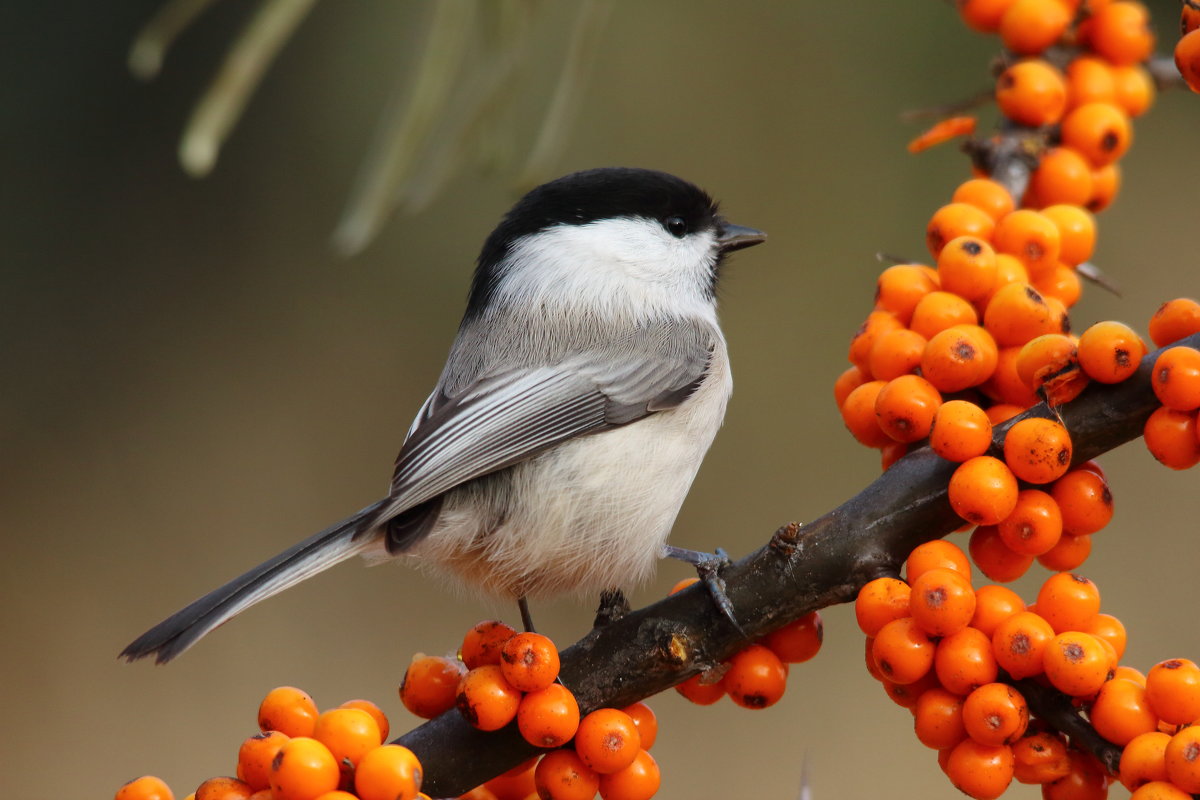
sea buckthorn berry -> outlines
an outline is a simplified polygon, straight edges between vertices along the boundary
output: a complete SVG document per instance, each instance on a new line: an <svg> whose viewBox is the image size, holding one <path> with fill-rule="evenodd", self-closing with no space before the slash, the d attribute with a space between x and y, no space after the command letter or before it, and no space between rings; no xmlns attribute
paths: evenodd
<svg viewBox="0 0 1200 800"><path fill-rule="evenodd" d="M499 665L501 656L501 650L505 642L516 633L515 629L505 623L494 620L486 620L478 623L468 631L460 648L459 657L469 670L484 665Z"/></svg>
<svg viewBox="0 0 1200 800"><path fill-rule="evenodd" d="M1096 228L1094 218L1091 213L1081 207L1082 203L1076 204L1055 204L1042 209L1041 213L1055 225L1060 234L1060 246L1059 259L1064 264L1074 267L1090 259L1094 250L1096 235Z"/></svg>
<svg viewBox="0 0 1200 800"><path fill-rule="evenodd" d="M930 382L917 375L903 375L890 381L881 389L876 398L875 409L879 427L892 439L902 442L915 442L927 437L935 414L942 401L940 393Z"/></svg>
<svg viewBox="0 0 1200 800"><path fill-rule="evenodd" d="M1088 380L1079 367L1076 342L1070 337L1062 334L1046 334L1032 339L1021 347L1017 358L1016 367L1018 377L1030 389L1037 391L1047 387L1045 394L1055 391L1062 397L1063 392L1057 388L1070 384L1074 390L1074 395L1066 398L1063 402L1068 401L1086 386Z"/></svg>
<svg viewBox="0 0 1200 800"><path fill-rule="evenodd" d="M1014 776L1019 782L1029 784L1043 784L1062 778L1071 770L1065 743L1058 735L1048 732L1028 732L1012 746L1014 757Z"/></svg>
<svg viewBox="0 0 1200 800"><path fill-rule="evenodd" d="M871 374L877 379L889 381L912 372L919 366L927 341L920 334L908 329L899 329L884 333L875 342L868 362Z"/></svg>
<svg viewBox="0 0 1200 800"><path fill-rule="evenodd" d="M1031 285L1013 283L997 291L988 304L984 314L984 326L1000 347L1021 346L1033 338L1046 334L1064 332L1065 316L1055 308Z"/></svg>
<svg viewBox="0 0 1200 800"><path fill-rule="evenodd" d="M881 470L886 471L895 463L901 459L907 454L909 447L908 443L893 441L880 448L881 462Z"/></svg>
<svg viewBox="0 0 1200 800"><path fill-rule="evenodd" d="M936 539L924 543L913 549L906 560L905 575L910 585L931 569L940 568L952 569L960 573L969 580L971 576L970 561L965 553L956 545L943 539Z"/></svg>
<svg viewBox="0 0 1200 800"><path fill-rule="evenodd" d="M1180 19L1180 31L1181 37L1200 27L1200 5L1194 0L1184 0L1181 10Z"/></svg>
<svg viewBox="0 0 1200 800"><path fill-rule="evenodd" d="M1056 482L1050 489L1052 496L1058 504L1062 516L1064 533L1074 536L1088 535L1097 532L1107 525L1113 514L1113 498L1106 481L1103 477L1090 470L1080 468L1070 471Z"/></svg>
<svg viewBox="0 0 1200 800"><path fill-rule="evenodd" d="M338 790L324 793L318 796L314 800L357 800L357 796L350 792ZM261 792L257 792L249 797L248 800L272 800L269 790ZM424 795L418 795L418 799L424 797Z"/></svg>
<svg viewBox="0 0 1200 800"><path fill-rule="evenodd" d="M325 711L318 717L313 736L330 750L340 767L346 760L352 765L357 765L365 753L381 745L383 740L378 725L369 713L360 709L347 709L343 708Z"/></svg>
<svg viewBox="0 0 1200 800"><path fill-rule="evenodd" d="M362 699L354 699L342 703L338 708L356 708L365 711L374 718L379 729L382 740L386 740L390 730L390 726L387 718L383 711L374 703L368 700Z"/></svg>
<svg viewBox="0 0 1200 800"><path fill-rule="evenodd" d="M1153 105L1157 91L1152 78L1146 69L1137 63L1113 68L1113 74L1115 89L1115 102L1130 118L1135 118L1145 113Z"/></svg>
<svg viewBox="0 0 1200 800"><path fill-rule="evenodd" d="M1011 514L998 524L999 535L1008 547L1016 552L1034 556L1047 552L1057 543L1062 534L1062 515L1052 496L1039 490L1030 489L1019 492L1016 507Z"/></svg>
<svg viewBox="0 0 1200 800"><path fill-rule="evenodd" d="M1200 351L1190 347L1173 347L1160 354L1155 363L1152 375L1152 387L1160 402L1169 408L1179 411L1190 411L1200 407Z"/></svg>
<svg viewBox="0 0 1200 800"><path fill-rule="evenodd" d="M510 770L485 782L483 786L488 790L499 800L525 800L536 792L535 769L539 759L534 757Z"/></svg>
<svg viewBox="0 0 1200 800"><path fill-rule="evenodd" d="M1147 697L1156 714L1163 720L1172 724L1188 724L1200 719L1200 668L1193 661L1186 659L1170 659L1157 664L1148 672L1146 680Z"/></svg>
<svg viewBox="0 0 1200 800"><path fill-rule="evenodd" d="M892 313L902 325L908 323L917 304L927 293L938 289L937 279L920 266L909 264L898 264L887 268L878 276L875 300L877 308Z"/></svg>
<svg viewBox="0 0 1200 800"><path fill-rule="evenodd" d="M1089 718L1093 726L1100 735L1109 741L1123 747L1139 735L1156 731L1159 720L1148 703L1145 688L1127 680L1114 678L1102 686L1089 712Z"/></svg>
<svg viewBox="0 0 1200 800"><path fill-rule="evenodd" d="M976 525L996 525L1011 513L1016 505L1018 490L1017 480L1007 465L998 459L988 456L979 456L962 463L954 472L949 482L949 500L956 513L962 518Z"/></svg>
<svg viewBox="0 0 1200 800"><path fill-rule="evenodd" d="M1043 663L1045 674L1053 686L1066 694L1076 697L1088 697L1098 692L1108 678L1110 667L1108 654L1098 640L1089 634L1076 631L1068 631L1055 636L1045 649Z"/></svg>
<svg viewBox="0 0 1200 800"><path fill-rule="evenodd" d="M1165 749L1165 764L1169 781L1177 787L1191 794L1200 793L1200 727L1190 725L1172 736Z"/></svg>
<svg viewBox="0 0 1200 800"><path fill-rule="evenodd" d="M1004 683L989 683L974 690L966 698L963 705L963 723L968 735L977 742L986 745L1012 744L1023 736L1030 720L1026 701L1019 691Z"/></svg>
<svg viewBox="0 0 1200 800"><path fill-rule="evenodd" d="M1068 750L1069 770L1065 776L1042 787L1043 800L1103 800L1107 797L1108 775L1104 768L1091 756L1076 750Z"/></svg>
<svg viewBox="0 0 1200 800"><path fill-rule="evenodd" d="M548 748L558 747L569 741L574 736L580 721L580 711L574 695L564 685L552 683L544 688L532 691L521 698L517 713L518 728L523 738L534 746Z"/></svg>
<svg viewBox="0 0 1200 800"><path fill-rule="evenodd" d="M928 341L921 360L921 372L925 379L941 392L956 392L982 383L994 372L998 359L998 349L990 334L977 325L956 325L937 334Z"/></svg>
<svg viewBox="0 0 1200 800"><path fill-rule="evenodd" d="M996 366L991 375L980 388L986 395L1000 402L1026 407L1036 404L1040 399L1019 379L1016 369L1016 362L1020 349L1015 346L999 349Z"/></svg>
<svg viewBox="0 0 1200 800"><path fill-rule="evenodd" d="M1089 44L1098 55L1115 65L1126 65L1144 61L1152 54L1155 41L1150 25L1148 12L1141 3L1118 0L1104 5L1093 12Z"/></svg>
<svg viewBox="0 0 1200 800"><path fill-rule="evenodd" d="M819 612L814 611L791 622L764 637L761 643L773 652L785 663L802 663L809 660L818 653L823 641L823 625Z"/></svg>
<svg viewBox="0 0 1200 800"><path fill-rule="evenodd" d="M1053 124L1060 120L1067 108L1067 85L1061 72L1048 62L1038 59L1026 59L1009 66L998 78L996 86L996 99L999 109L1004 115L1018 124L1036 127Z"/></svg>
<svg viewBox="0 0 1200 800"><path fill-rule="evenodd" d="M1106 641L1112 646L1118 663L1125 651L1127 640L1126 629L1119 619L1108 614L1101 613L1096 616L1082 628L1083 632L1090 633L1102 641ZM1144 677L1140 682L1143 687L1145 683Z"/></svg>
<svg viewBox="0 0 1200 800"><path fill-rule="evenodd" d="M1003 583L1014 581L1024 575L1033 562L1034 556L1015 552L1005 544L998 531L998 527L994 525L977 526L970 536L969 545L971 556L982 573L991 580Z"/></svg>
<svg viewBox="0 0 1200 800"><path fill-rule="evenodd" d="M867 447L878 448L893 441L880 427L875 411L875 402L886 381L870 381L854 389L847 398L841 409L843 422L856 440Z"/></svg>
<svg viewBox="0 0 1200 800"><path fill-rule="evenodd" d="M599 792L603 800L649 800L658 790L661 780L660 770L652 756L643 749L638 752L630 765L616 772L600 775Z"/></svg>
<svg viewBox="0 0 1200 800"><path fill-rule="evenodd" d="M1030 284L1029 271L1021 261L1011 254L1005 253L997 253L996 257L997 269L996 283L992 292L979 303L979 308L986 309L987 305L1000 289L1013 283Z"/></svg>
<svg viewBox="0 0 1200 800"><path fill-rule="evenodd" d="M1150 415L1144 426L1143 437L1146 446L1154 457L1165 466L1177 470L1187 469L1200 462L1200 442L1194 413L1178 411L1165 407L1160 407Z"/></svg>
<svg viewBox="0 0 1200 800"><path fill-rule="evenodd" d="M340 772L336 759L322 743L309 737L293 737L281 747L272 763L270 785L273 796L279 800L311 800L324 792L333 791L338 787Z"/></svg>
<svg viewBox="0 0 1200 800"><path fill-rule="evenodd" d="M1126 789L1133 791L1147 783L1167 780L1165 760L1165 749L1171 737L1165 733L1155 731L1139 735L1125 745L1120 759L1119 778Z"/></svg>
<svg viewBox="0 0 1200 800"><path fill-rule="evenodd" d="M282 745L288 741L290 737L277 731L268 731L257 734L246 739L239 749L236 773L238 778L246 783L255 791L269 788L271 764Z"/></svg>
<svg viewBox="0 0 1200 800"><path fill-rule="evenodd" d="M988 242L974 236L961 236L947 242L937 258L937 268L941 289L958 295L970 301L980 300L992 291L996 277L996 263L995 252Z"/></svg>
<svg viewBox="0 0 1200 800"><path fill-rule="evenodd" d="M962 462L985 453L991 445L992 435L992 425L985 412L976 404L961 400L952 400L943 403L935 413L930 433L930 447L941 457L951 461Z"/></svg>
<svg viewBox="0 0 1200 800"><path fill-rule="evenodd" d="M1065 68L1068 107L1072 108L1091 102L1114 102L1116 98L1116 82L1114 78L1112 66L1102 59L1092 56L1080 56L1073 59Z"/></svg>
<svg viewBox="0 0 1200 800"><path fill-rule="evenodd" d="M933 641L911 618L903 618L886 623L874 639L872 651L875 661L884 677L893 683L906 684L913 683L925 676L932 669L936 647Z"/></svg>
<svg viewBox="0 0 1200 800"><path fill-rule="evenodd" d="M683 682L675 686L676 691L694 704L703 706L712 705L725 696L726 692L720 680L710 681L705 681L707 673L702 673L692 676Z"/></svg>
<svg viewBox="0 0 1200 800"><path fill-rule="evenodd" d="M985 212L994 220L1004 216L1014 210L1014 201L1006 188L998 182L985 178L972 178L959 185L952 196L952 202L968 203Z"/></svg>
<svg viewBox="0 0 1200 800"><path fill-rule="evenodd" d="M911 710L915 709L918 700L925 692L940 687L935 673L931 670L915 682L904 684L898 684L884 678L881 683L889 699L901 707Z"/></svg>
<svg viewBox="0 0 1200 800"><path fill-rule="evenodd" d="M873 650L874 644L874 636L866 636L864 639L864 664L871 677L878 681L883 682L886 680L875 659Z"/></svg>
<svg viewBox="0 0 1200 800"><path fill-rule="evenodd" d="M904 327L897 317L889 311L876 310L869 313L867 318L860 326L852 337L848 353L848 359L865 373L869 371L869 362L870 354L878 338L883 334L887 332L900 329Z"/></svg>
<svg viewBox="0 0 1200 800"><path fill-rule="evenodd" d="M455 704L468 723L481 730L488 731L498 730L508 724L516 715L521 697L520 692L509 685L504 678L500 667L494 664L488 664L471 670L462 677L457 688Z"/></svg>
<svg viewBox="0 0 1200 800"><path fill-rule="evenodd" d="M1014 0L959 0L956 5L965 24L974 30L986 33L993 32L998 29L1002 15Z"/></svg>
<svg viewBox="0 0 1200 800"><path fill-rule="evenodd" d="M399 745L387 744L372 750L365 755L356 768L354 782L355 792L361 800L414 800L418 795L422 781L423 773L419 760L409 749Z"/></svg>
<svg viewBox="0 0 1200 800"><path fill-rule="evenodd" d="M971 622L971 627L978 630L990 639L1001 622L1018 613L1025 611L1026 607L1020 596L1007 587L996 585L986 585L976 590L977 605L975 614Z"/></svg>
<svg viewBox="0 0 1200 800"><path fill-rule="evenodd" d="M539 797L545 800L592 800L599 789L599 775L582 761L575 751L570 749L562 749L548 753L539 761L535 770L535 782Z"/></svg>
<svg viewBox="0 0 1200 800"><path fill-rule="evenodd" d="M919 741L927 747L937 750L942 750L953 747L963 740L966 734L962 719L963 699L957 695L942 688L932 688L922 694L917 700L914 710L914 730Z"/></svg>
<svg viewBox="0 0 1200 800"><path fill-rule="evenodd" d="M1090 535L1064 535L1059 541L1057 545L1048 552L1036 557L1039 563L1048 569L1055 571L1069 571L1077 568L1085 562L1091 551L1092 544Z"/></svg>
<svg viewBox="0 0 1200 800"><path fill-rule="evenodd" d="M625 712L611 708L602 708L589 714L581 721L575 739L575 749L585 764L600 774L607 774L623 769L633 762L641 746L636 724Z"/></svg>
<svg viewBox="0 0 1200 800"><path fill-rule="evenodd" d="M1093 171L1093 194L1087 205L1087 209L1093 213L1097 213L1109 207L1115 199L1121 187L1122 177L1120 166L1116 163L1112 163Z"/></svg>
<svg viewBox="0 0 1200 800"><path fill-rule="evenodd" d="M232 777L222 776L207 779L200 784L193 796L194 800L247 800L255 791L245 782Z"/></svg>
<svg viewBox="0 0 1200 800"><path fill-rule="evenodd" d="M942 637L951 635L965 628L973 617L976 603L974 592L967 578L955 570L939 568L927 571L914 581L911 589L910 614L919 627L932 637Z"/></svg>
<svg viewBox="0 0 1200 800"><path fill-rule="evenodd" d="M910 325L912 330L927 340L941 332L955 326L966 324L973 325L978 322L978 315L975 309L968 301L952 293L940 291L934 291L922 298L915 307Z"/></svg>
<svg viewBox="0 0 1200 800"><path fill-rule="evenodd" d="M1069 111L1061 123L1062 144L1077 151L1095 167L1103 167L1121 158L1132 143L1132 128L1124 111L1110 103L1089 103Z"/></svg>
<svg viewBox="0 0 1200 800"><path fill-rule="evenodd" d="M501 650L500 668L505 678L512 687L523 692L534 692L544 689L552 684L558 676L560 662L558 650L549 638L533 632L517 633L506 641Z"/></svg>
<svg viewBox="0 0 1200 800"><path fill-rule="evenodd" d="M258 723L261 731L277 730L290 737L310 737L314 728L317 716L317 708L315 703L307 693L295 687L283 686L271 690L261 702L258 712Z"/></svg>
<svg viewBox="0 0 1200 800"><path fill-rule="evenodd" d="M840 410L850 393L856 388L869 380L868 376L856 366L849 366L836 380L834 386L835 403Z"/></svg>
<svg viewBox="0 0 1200 800"><path fill-rule="evenodd" d="M991 237L995 224L988 214L975 206L964 203L950 203L938 209L931 218L926 229L926 240L928 248L934 259L938 257L946 243L960 236L974 236L988 241Z"/></svg>
<svg viewBox="0 0 1200 800"><path fill-rule="evenodd" d="M909 616L910 589L909 584L896 578L882 577L869 582L860 589L855 602L855 613L857 622L861 630L868 636L875 636L884 625L893 620Z"/></svg>
<svg viewBox="0 0 1200 800"><path fill-rule="evenodd" d="M1015 0L1002 16L999 27L999 33L1002 41L1007 48L1018 54L1031 55L1039 53L1058 41L1071 21L1071 14L1059 0Z"/></svg>
<svg viewBox="0 0 1200 800"><path fill-rule="evenodd" d="M745 708L758 709L769 707L781 699L786 689L787 667L774 652L762 645L750 645L729 658L729 668L722 679L723 686L733 702Z"/></svg>
<svg viewBox="0 0 1200 800"><path fill-rule="evenodd" d="M1061 247L1061 236L1056 225L1039 212L1029 209L1018 209L997 222L993 239L996 251L1010 254L1021 260L1034 278L1051 270L1058 261Z"/></svg>
<svg viewBox="0 0 1200 800"><path fill-rule="evenodd" d="M1029 612L1021 612L1000 623L993 636L993 652L999 666L1015 679L1028 678L1043 672L1045 651L1054 637L1054 633L1049 623L1037 614Z"/></svg>
<svg viewBox="0 0 1200 800"><path fill-rule="evenodd" d="M1092 178L1092 164L1080 153L1069 147L1053 147L1043 155L1031 176L1029 191L1035 205L1039 207L1057 204L1085 204L1093 194Z"/></svg>
<svg viewBox="0 0 1200 800"><path fill-rule="evenodd" d="M946 773L955 787L976 800L993 800L1003 794L1011 782L1014 770L1013 750L1007 745L993 746L981 744L967 737L951 750L946 768Z"/></svg>
<svg viewBox="0 0 1200 800"><path fill-rule="evenodd" d="M1040 588L1037 599L1038 614L1044 618L1057 633L1069 631L1082 631L1086 625L1092 621L1099 612L1100 604L1100 594L1097 586L1088 578L1072 573L1062 572L1049 577Z"/></svg>
<svg viewBox="0 0 1200 800"><path fill-rule="evenodd" d="M1117 383L1132 376L1146 352L1146 348L1139 335L1125 324L1114 321L1097 322L1082 333L1078 343L1078 354L1080 365L1090 378L1103 383Z"/></svg>
<svg viewBox="0 0 1200 800"><path fill-rule="evenodd" d="M1053 420L1033 417L1020 420L1007 431L1004 444L1005 460L1008 466L1019 479L1032 483L1048 483L1064 475L1070 466L1073 450L1070 436L1063 425Z"/></svg>
<svg viewBox="0 0 1200 800"><path fill-rule="evenodd" d="M1034 287L1045 297L1058 299L1065 308L1069 308L1078 302L1082 294L1082 283L1075 269L1060 263L1054 267L1050 273L1044 274L1033 282Z"/></svg>
<svg viewBox="0 0 1200 800"><path fill-rule="evenodd" d="M938 641L935 653L934 672L942 687L959 695L965 695L982 685L995 681L997 677L997 664L994 657L991 640L985 633L972 627L967 627Z"/></svg>
<svg viewBox="0 0 1200 800"><path fill-rule="evenodd" d="M1190 298L1177 298L1162 304L1150 319L1148 328L1151 339L1159 348L1200 331L1200 303Z"/></svg>
<svg viewBox="0 0 1200 800"><path fill-rule="evenodd" d="M147 775L127 782L116 792L114 800L174 800L174 796L165 782L154 776Z"/></svg>
<svg viewBox="0 0 1200 800"><path fill-rule="evenodd" d="M399 696L405 708L415 715L427 719L438 716L454 706L459 683L466 672L466 667L459 659L419 654L412 659L399 688Z"/></svg>
<svg viewBox="0 0 1200 800"><path fill-rule="evenodd" d="M1131 794L1130 800L1190 800L1192 796L1170 783L1162 781L1146 784Z"/></svg>
<svg viewBox="0 0 1200 800"><path fill-rule="evenodd" d="M651 749L657 738L658 725L656 715L649 706L641 702L637 702L622 709L634 721L639 733L641 747L646 750Z"/></svg>

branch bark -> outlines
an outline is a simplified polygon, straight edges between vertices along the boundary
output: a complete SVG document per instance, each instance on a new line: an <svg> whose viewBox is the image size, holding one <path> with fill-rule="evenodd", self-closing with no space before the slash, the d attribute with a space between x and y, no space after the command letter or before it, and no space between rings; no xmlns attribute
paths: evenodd
<svg viewBox="0 0 1200 800"><path fill-rule="evenodd" d="M900 460L856 496L809 524L782 526L764 546L721 573L737 618L748 637L757 638L807 613L854 599L861 585L881 575L894 574L913 547L953 532L961 523L949 505L946 486L956 466L923 447ZM576 694L582 713L606 706L620 707L661 692L731 656L748 643L717 610L702 583L594 629L562 654L561 680ZM541 752L523 741L513 725L497 733L483 733L472 728L453 710L394 740L416 752L425 768L425 791L433 797L457 795ZM1145 357L1133 377L1117 385L1092 384L1077 399L1058 409L1073 439L1076 465L1141 436L1145 421L1158 405L1149 380L1158 350ZM996 428L992 450L1000 452L1005 431L1021 417L1055 415L1043 404ZM1174 343L1200 347L1200 333Z"/></svg>

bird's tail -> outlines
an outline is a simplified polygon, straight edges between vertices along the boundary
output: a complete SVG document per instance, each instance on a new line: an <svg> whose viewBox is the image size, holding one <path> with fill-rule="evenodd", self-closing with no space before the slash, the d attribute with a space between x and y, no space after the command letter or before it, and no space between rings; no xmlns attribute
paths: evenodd
<svg viewBox="0 0 1200 800"><path fill-rule="evenodd" d="M119 656L130 661L154 655L157 663L164 663L184 652L205 635L247 608L365 550L377 545L373 536L363 535L373 526L376 513L387 501L380 500L352 516L297 544L197 600L149 630L125 648Z"/></svg>

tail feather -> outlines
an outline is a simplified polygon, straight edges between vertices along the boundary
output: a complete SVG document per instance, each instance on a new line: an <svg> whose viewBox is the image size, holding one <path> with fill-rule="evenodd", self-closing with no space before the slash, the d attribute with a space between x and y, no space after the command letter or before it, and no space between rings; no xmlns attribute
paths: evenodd
<svg viewBox="0 0 1200 800"><path fill-rule="evenodd" d="M387 501L379 501L348 518L303 541L207 594L152 628L125 648L119 656L130 661L154 655L157 663L164 663L184 652L205 635L247 608L375 545L374 537L357 535L373 527L375 514Z"/></svg>

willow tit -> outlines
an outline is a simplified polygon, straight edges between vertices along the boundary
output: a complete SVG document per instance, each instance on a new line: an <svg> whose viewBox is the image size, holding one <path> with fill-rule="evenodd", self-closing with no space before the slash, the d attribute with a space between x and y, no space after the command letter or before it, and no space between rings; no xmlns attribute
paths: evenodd
<svg viewBox="0 0 1200 800"><path fill-rule="evenodd" d="M602 168L572 174L533 189L511 209L482 246L465 313L441 376L407 433L387 497L297 544L194 602L142 635L121 653L128 660L154 655L159 663L169 661L237 613L352 556L406 557L492 595L526 602L525 598L626 587L649 578L704 455L722 421L732 386L726 347L716 314L715 289L725 255L765 240L764 233L725 222L711 197L689 182L661 172L629 168Z"/></svg>

